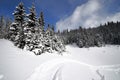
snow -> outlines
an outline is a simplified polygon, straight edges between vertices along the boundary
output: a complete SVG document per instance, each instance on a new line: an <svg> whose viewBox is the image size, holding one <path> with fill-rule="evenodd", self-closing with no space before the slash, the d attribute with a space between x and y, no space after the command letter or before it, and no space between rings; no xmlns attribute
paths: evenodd
<svg viewBox="0 0 120 80"><path fill-rule="evenodd" d="M4 75L0 75L0 80L3 80L1 79L5 76Z"/></svg>
<svg viewBox="0 0 120 80"><path fill-rule="evenodd" d="M116 65L114 64L120 64L120 46L116 45L112 46L113 45L107 45L104 47L97 47L83 48L79 48L76 46L72 46L71 45L67 46L67 47L70 53L73 53L71 55L76 59L84 62L87 63L98 66L103 65L114 65L112 64Z"/></svg>
<svg viewBox="0 0 120 80"><path fill-rule="evenodd" d="M1 39L0 42L0 80L104 80L105 77L105 80L120 80L120 46L118 45L107 45L103 47L99 47L83 48L79 48L75 45L67 45L66 48L66 52L62 53L65 55L60 55L55 52L53 53L46 53L39 56L34 55L32 52L27 51L16 48L13 44L13 43L7 40Z"/></svg>

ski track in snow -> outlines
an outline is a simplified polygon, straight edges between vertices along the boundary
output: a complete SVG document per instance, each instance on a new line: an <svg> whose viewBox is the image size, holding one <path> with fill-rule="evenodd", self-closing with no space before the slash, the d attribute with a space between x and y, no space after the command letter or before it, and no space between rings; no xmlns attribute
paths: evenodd
<svg viewBox="0 0 120 80"><path fill-rule="evenodd" d="M116 65L109 65L99 66L95 66L81 62L76 60L64 58L59 58L61 59L55 59L45 62L38 67L37 67L33 73L27 80L62 80L62 77L60 77L61 75L62 66L63 66L68 63L73 63L81 65L88 67L90 68L88 69L92 69L91 70L96 72L98 70L102 70L111 71L118 72L116 73L120 72L120 64ZM51 76L49 72L51 72L52 69L56 69L55 72L53 71L52 75L53 73L53 78L51 79L44 79L49 77L47 76Z"/></svg>

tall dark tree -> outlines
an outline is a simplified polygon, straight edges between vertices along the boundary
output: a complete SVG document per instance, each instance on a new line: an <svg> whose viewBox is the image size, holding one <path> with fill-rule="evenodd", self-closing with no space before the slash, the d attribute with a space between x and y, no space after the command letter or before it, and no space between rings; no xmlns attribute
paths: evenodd
<svg viewBox="0 0 120 80"><path fill-rule="evenodd" d="M35 32L36 22L37 18L36 17L36 13L34 3L31 8L29 10L30 12L27 16L27 20L26 24L27 24L24 30L25 30L25 41L26 43L25 48L28 50L32 51L34 48L34 42L33 38L35 37Z"/></svg>
<svg viewBox="0 0 120 80"><path fill-rule="evenodd" d="M0 18L0 38L3 38L4 36L3 31L4 26L5 28L5 19L2 15Z"/></svg>
<svg viewBox="0 0 120 80"><path fill-rule="evenodd" d="M45 21L44 23L44 15L42 11L40 14L39 20L38 18L40 26L44 32Z"/></svg>
<svg viewBox="0 0 120 80"><path fill-rule="evenodd" d="M45 34L46 35L44 44L48 52L52 52L54 49L54 51L58 51L60 53L64 51L65 51L65 46L64 46L62 41L61 38L54 33L54 29L52 28L51 27L48 23L48 27Z"/></svg>
<svg viewBox="0 0 120 80"><path fill-rule="evenodd" d="M24 6L22 2L20 2L16 8L16 9L13 14L14 16L14 21L11 26L10 29L10 36L11 36L10 40L14 41L15 45L18 46L18 47L23 49L25 44L24 37L24 31L25 23L25 19L26 13L25 15L25 10Z"/></svg>
<svg viewBox="0 0 120 80"><path fill-rule="evenodd" d="M5 20L6 24L4 30L4 37L5 39L9 39L10 38L9 34L9 30L12 23L12 20L10 18L6 18L6 22Z"/></svg>
<svg viewBox="0 0 120 80"><path fill-rule="evenodd" d="M4 16L0 16L0 30L2 30L2 29L5 25L5 20Z"/></svg>
<svg viewBox="0 0 120 80"><path fill-rule="evenodd" d="M44 37L43 39L44 35L43 37L43 31L39 23L39 22L36 17L36 13L34 3L30 9L30 12L27 17L28 18L27 21L27 26L25 28L26 39L25 37L26 42L25 49L29 50L33 52L37 55L43 53L44 51L44 47L42 43L44 42Z"/></svg>

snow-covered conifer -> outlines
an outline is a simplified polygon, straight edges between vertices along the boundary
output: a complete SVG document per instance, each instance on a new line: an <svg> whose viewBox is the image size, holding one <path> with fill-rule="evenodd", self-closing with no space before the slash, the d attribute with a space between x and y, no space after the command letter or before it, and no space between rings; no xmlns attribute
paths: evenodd
<svg viewBox="0 0 120 80"><path fill-rule="evenodd" d="M32 7L28 10L30 10L30 12L27 16L27 21L25 29L24 27L25 33L25 41L26 43L25 48L28 50L32 51L34 48L34 39L33 41L35 33L36 21L37 18L36 17L35 7L33 4Z"/></svg>
<svg viewBox="0 0 120 80"><path fill-rule="evenodd" d="M44 31L45 22L44 21L44 15L42 11L40 14L39 20L38 18L39 22L39 23L43 31Z"/></svg>
<svg viewBox="0 0 120 80"><path fill-rule="evenodd" d="M14 16L15 21L13 22L10 28L10 36L11 36L10 40L14 41L15 45L18 46L18 47L23 49L25 44L24 37L24 28L25 24L24 26L25 20L25 15L26 17L24 6L22 2L20 2L18 6L17 5L16 9L13 14Z"/></svg>
<svg viewBox="0 0 120 80"><path fill-rule="evenodd" d="M0 39L4 37L4 33L3 29L5 26L5 20L3 16L0 16Z"/></svg>
<svg viewBox="0 0 120 80"><path fill-rule="evenodd" d="M64 46L62 41L60 37L56 35L54 31L53 32L53 28L49 27L51 26L49 24L48 27L46 31L46 32L45 36L46 34L45 42L45 46L47 47L47 51L50 52L52 52L54 49L54 51L58 51L60 53L64 51L65 51L65 46Z"/></svg>
<svg viewBox="0 0 120 80"><path fill-rule="evenodd" d="M43 32L42 28L39 23L39 22L36 17L36 13L34 3L30 9L30 12L27 16L28 20L27 18L27 26L25 28L25 36L26 36L25 40L26 42L25 49L29 50L33 52L37 55L43 53L44 51L43 52L44 46L43 48L42 42L44 41L43 38Z"/></svg>

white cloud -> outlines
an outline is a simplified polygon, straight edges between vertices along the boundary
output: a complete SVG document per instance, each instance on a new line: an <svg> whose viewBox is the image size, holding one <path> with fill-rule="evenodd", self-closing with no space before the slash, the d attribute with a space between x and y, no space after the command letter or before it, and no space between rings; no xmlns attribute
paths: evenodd
<svg viewBox="0 0 120 80"><path fill-rule="evenodd" d="M90 27L95 27L101 24L103 24L107 22L108 21L120 21L120 13L113 14L107 13L105 13L105 10L103 10L105 6L104 4L101 4L100 0L89 0L88 2L77 7L72 14L72 15L69 16L63 19L60 19L56 24L56 29L62 31L65 29L70 29L68 30L73 29L75 29L79 27L80 26L87 28Z"/></svg>

